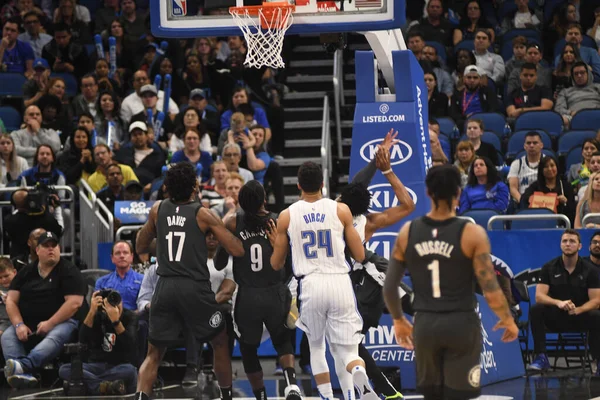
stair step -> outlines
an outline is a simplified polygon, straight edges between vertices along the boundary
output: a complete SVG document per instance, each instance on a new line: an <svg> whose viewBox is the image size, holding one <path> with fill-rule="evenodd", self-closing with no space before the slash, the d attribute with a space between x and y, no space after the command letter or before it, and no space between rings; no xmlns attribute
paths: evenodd
<svg viewBox="0 0 600 400"><path fill-rule="evenodd" d="M328 93L324 91L308 91L306 92L295 92L287 93L284 98L284 100L294 100L311 99L320 98L322 101L323 97Z"/></svg>
<svg viewBox="0 0 600 400"><path fill-rule="evenodd" d="M278 160L277 163L282 167L297 167L301 165L306 162L312 162L316 163L320 165L321 161L321 157L300 157L296 158L287 158L283 160Z"/></svg>
<svg viewBox="0 0 600 400"><path fill-rule="evenodd" d="M287 77L286 82L289 83L296 83L319 82L333 82L333 75L296 75Z"/></svg>
<svg viewBox="0 0 600 400"><path fill-rule="evenodd" d="M294 148L315 147L319 147L320 149L321 143L321 139L294 139L290 140L285 140L285 147L288 148Z"/></svg>
<svg viewBox="0 0 600 400"><path fill-rule="evenodd" d="M293 48L293 52L298 53L306 53L321 52L325 52L324 48L322 45L318 44L313 44L315 45L302 45L296 46Z"/></svg>
<svg viewBox="0 0 600 400"><path fill-rule="evenodd" d="M333 59L326 59L324 60L296 60L289 62L289 68L304 68L309 67L307 68L322 67L329 67L333 68Z"/></svg>

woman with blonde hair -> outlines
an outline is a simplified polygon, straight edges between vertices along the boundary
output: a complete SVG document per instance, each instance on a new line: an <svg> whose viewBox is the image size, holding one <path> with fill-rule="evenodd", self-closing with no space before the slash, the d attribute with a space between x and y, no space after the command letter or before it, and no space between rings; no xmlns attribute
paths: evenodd
<svg viewBox="0 0 600 400"><path fill-rule="evenodd" d="M21 157L16 154L14 142L12 138L9 134L0 134L0 187L4 187L12 181L17 179L22 172L29 168L27 160Z"/></svg>
<svg viewBox="0 0 600 400"><path fill-rule="evenodd" d="M211 180L204 187L201 193L202 197L201 201L203 206L209 208L214 208L224 203L224 199L227 197L226 186L226 182L230 175L227 169L227 165L222 159L213 163L210 168L211 172Z"/></svg>
<svg viewBox="0 0 600 400"><path fill-rule="evenodd" d="M574 225L575 229L588 228L600 228L600 217L592 217L587 220L585 226L583 224L583 220L586 215L592 213L600 213L600 172L591 173L588 186L583 199L581 199L577 207Z"/></svg>
<svg viewBox="0 0 600 400"><path fill-rule="evenodd" d="M467 184L469 172L472 164L476 157L475 150L473 144L469 141L465 140L458 143L456 149L454 166L456 166L459 171L461 175L461 188L465 189L464 188Z"/></svg>

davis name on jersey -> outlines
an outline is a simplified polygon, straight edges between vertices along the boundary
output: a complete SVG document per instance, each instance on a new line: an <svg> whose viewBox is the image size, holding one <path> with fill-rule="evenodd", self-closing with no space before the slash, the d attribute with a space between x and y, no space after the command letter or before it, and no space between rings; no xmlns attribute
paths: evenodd
<svg viewBox="0 0 600 400"><path fill-rule="evenodd" d="M174 216L167 216L167 222L169 226L173 226L173 225L182 227L185 225L186 217L181 216L177 215L172 215Z"/></svg>
<svg viewBox="0 0 600 400"><path fill-rule="evenodd" d="M436 240L431 240L415 244L415 249L420 256L431 255L439 255L447 258L451 258L451 254L454 248L454 245L451 245L444 241Z"/></svg>

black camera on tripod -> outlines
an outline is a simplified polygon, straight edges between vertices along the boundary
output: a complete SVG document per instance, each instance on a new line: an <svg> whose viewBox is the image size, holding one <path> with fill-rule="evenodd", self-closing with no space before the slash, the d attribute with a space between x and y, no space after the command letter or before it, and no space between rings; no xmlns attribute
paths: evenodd
<svg viewBox="0 0 600 400"><path fill-rule="evenodd" d="M64 353L71 356L71 376L69 380L64 382L63 389L67 396L85 396L86 392L83 380L83 356L87 350L87 345L82 343L68 343L63 346Z"/></svg>
<svg viewBox="0 0 600 400"><path fill-rule="evenodd" d="M43 183L37 182L33 189L29 190L27 196L26 201L27 207L30 212L41 212L49 206L56 207L60 206L60 202L57 191L53 188Z"/></svg>

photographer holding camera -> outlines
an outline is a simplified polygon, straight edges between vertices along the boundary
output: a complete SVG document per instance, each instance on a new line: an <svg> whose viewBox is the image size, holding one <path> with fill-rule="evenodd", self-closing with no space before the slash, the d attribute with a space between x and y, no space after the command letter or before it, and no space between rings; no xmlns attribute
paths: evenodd
<svg viewBox="0 0 600 400"><path fill-rule="evenodd" d="M118 292L110 289L105 289L93 293L90 303L90 309L80 329L79 342L82 347L87 347L87 362L82 362L83 374L83 381L87 395L122 395L135 392L137 381L137 370L134 366L137 349L135 341L137 333L137 320L135 314L131 311L124 309L121 296ZM59 376L65 381L70 381L72 376L76 372L73 364L63 364L59 370Z"/></svg>

